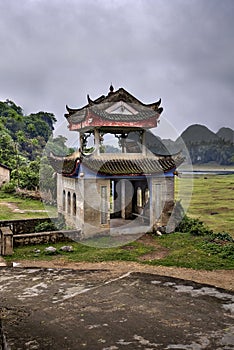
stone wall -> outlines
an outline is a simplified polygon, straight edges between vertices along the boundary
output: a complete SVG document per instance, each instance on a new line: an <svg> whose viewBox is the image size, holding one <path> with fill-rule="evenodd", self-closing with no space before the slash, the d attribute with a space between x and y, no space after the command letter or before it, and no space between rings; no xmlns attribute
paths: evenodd
<svg viewBox="0 0 234 350"><path fill-rule="evenodd" d="M40 233L18 234L13 236L13 244L14 246L18 246L42 244L53 243L69 241L80 241L82 238L82 232L79 230L62 230L62 231L40 232Z"/></svg>
<svg viewBox="0 0 234 350"><path fill-rule="evenodd" d="M38 224L46 222L51 222L51 219L49 218L38 218L34 219L29 219L9 220L1 220L0 223L0 228L6 226L10 227L14 235L17 234L31 233L35 232L35 228ZM54 221L58 220L58 218L52 218L53 222Z"/></svg>

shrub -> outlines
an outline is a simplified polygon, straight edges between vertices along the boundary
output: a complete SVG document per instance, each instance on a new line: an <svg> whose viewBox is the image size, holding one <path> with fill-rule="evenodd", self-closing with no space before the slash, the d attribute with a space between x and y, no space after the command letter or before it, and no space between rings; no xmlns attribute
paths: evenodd
<svg viewBox="0 0 234 350"><path fill-rule="evenodd" d="M202 244L201 248L208 253L212 255L216 255L222 258L222 259L229 258L227 259L233 258L234 260L234 246L233 242L229 242L225 241L217 243L218 242L211 242L207 241Z"/></svg>
<svg viewBox="0 0 234 350"><path fill-rule="evenodd" d="M184 233L189 233L195 236L202 236L213 233L213 231L208 229L204 224L203 222L198 219L195 219L188 217L186 214L174 231Z"/></svg>
<svg viewBox="0 0 234 350"><path fill-rule="evenodd" d="M224 232L222 233L216 233L218 234L213 233L214 240L217 240L225 242L234 242L234 241L232 237L229 233Z"/></svg>
<svg viewBox="0 0 234 350"><path fill-rule="evenodd" d="M213 233L213 232L208 235L205 238L201 245L201 248L205 251L211 255L216 255L223 259L230 259L234 258L234 241L230 234L223 232L225 233Z"/></svg>
<svg viewBox="0 0 234 350"><path fill-rule="evenodd" d="M52 231L56 231L57 229L56 225L51 221L45 222L43 222L35 226L35 232L41 232Z"/></svg>
<svg viewBox="0 0 234 350"><path fill-rule="evenodd" d="M52 231L56 231L61 230L65 228L65 222L63 217L61 217L55 222L51 221L47 221L40 223L39 224L35 226L34 230L36 231L34 232L41 232Z"/></svg>
<svg viewBox="0 0 234 350"><path fill-rule="evenodd" d="M2 185L1 190L6 193L10 193L10 194L15 192L16 188L16 186L14 182L8 182L10 183L6 183Z"/></svg>

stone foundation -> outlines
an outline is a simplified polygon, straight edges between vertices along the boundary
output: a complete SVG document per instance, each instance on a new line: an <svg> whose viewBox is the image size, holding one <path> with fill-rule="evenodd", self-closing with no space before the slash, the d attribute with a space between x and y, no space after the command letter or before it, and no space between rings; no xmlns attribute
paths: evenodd
<svg viewBox="0 0 234 350"><path fill-rule="evenodd" d="M20 246L41 244L54 243L66 241L80 241L82 238L82 232L79 230L65 230L63 231L58 231L44 232L36 233L24 234L14 235L13 238L13 242L15 247Z"/></svg>

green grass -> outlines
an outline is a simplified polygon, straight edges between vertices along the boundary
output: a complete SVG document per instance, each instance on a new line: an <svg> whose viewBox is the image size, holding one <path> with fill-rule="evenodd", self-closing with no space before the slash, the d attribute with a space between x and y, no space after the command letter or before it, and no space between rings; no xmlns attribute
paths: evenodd
<svg viewBox="0 0 234 350"><path fill-rule="evenodd" d="M92 247L75 242L60 243L43 245L25 246L15 248L13 256L5 257L8 262L24 260L38 260L50 261L56 259L65 262L92 262L119 261L129 261L138 262L143 264L167 266L186 267L186 268L212 270L221 269L234 269L234 243L226 242L225 245L217 243L209 243L206 236L193 236L189 234L174 233L169 235L164 235L160 237L152 237L156 244L149 245L145 245L141 242L137 241L128 244L121 247L109 248L98 248ZM141 261L140 258L143 254L151 253L156 250L160 251L160 247L166 247L170 251L166 258L160 259ZM59 248L65 244L73 246L74 251L70 253L60 251ZM44 252L45 247L50 245L57 248L57 253L52 255ZM225 254L225 248L229 248L229 255ZM34 252L35 248L41 251L37 254Z"/></svg>
<svg viewBox="0 0 234 350"><path fill-rule="evenodd" d="M36 218L43 218L48 216L45 205L41 201L22 197L8 194L0 191L0 220L8 220ZM50 212L50 216L56 216L56 208L48 207L48 209Z"/></svg>
<svg viewBox="0 0 234 350"><path fill-rule="evenodd" d="M1 220L9 220L13 217L14 219L15 217L16 216L12 215L12 210L7 207L6 207L2 205L0 205L0 216Z"/></svg>
<svg viewBox="0 0 234 350"><path fill-rule="evenodd" d="M168 256L163 259L158 260L148 261L145 263L152 265L172 266L189 268L198 269L213 270L220 269L234 269L234 243L228 243L225 245L229 247L233 254L228 257L222 254L222 248L219 254L215 251L211 252L208 248L207 237L193 236L189 234L174 233L170 235L165 235L159 238L161 246L168 248L170 252ZM220 246L216 243L217 247Z"/></svg>
<svg viewBox="0 0 234 350"><path fill-rule="evenodd" d="M75 242L76 243L66 242L68 243L64 243L48 244L44 245L24 246L17 247L14 251L14 255L6 257L6 261L32 260L45 260L49 261L51 260L60 258L68 262L92 262L115 261L138 261L138 257L142 255L152 251L154 247L146 246L139 242L133 242L129 244L122 247L112 248L98 248L92 247ZM57 248L58 253L52 255L44 252L45 247L52 246ZM65 245L72 245L74 252L65 252L58 250ZM41 251L39 254L35 254L34 250L35 248Z"/></svg>
<svg viewBox="0 0 234 350"><path fill-rule="evenodd" d="M160 237L154 237L156 245L146 246L141 242L137 242L129 243L121 247L105 248L98 248L99 245L105 246L110 246L109 237L104 237L98 240L94 238L88 242L93 247L78 243L71 243L74 248L74 252L70 253L60 252L55 255L49 255L43 252L46 245L38 246L27 246L15 248L14 255L6 258L9 261L17 261L25 259L34 260L46 260L61 259L68 262L81 262L85 261L90 262L115 261L133 261L153 265L172 266L211 270L220 269L234 269L234 243L228 242L209 242L207 236L193 236L189 234L174 233L169 235L164 235ZM233 215L234 209L234 175L221 176L209 175L203 175L194 177L194 187L190 205L187 213L189 216L198 218L206 224L215 232L229 232L234 238L234 219ZM26 210L28 209L43 210L44 206L42 202L30 200L23 200L22 198L11 196L5 196L0 194L0 202L4 201L9 202L16 203L19 208ZM15 219L29 216L34 217L46 216L46 213L29 213L21 214L11 213L11 211L6 205L0 205L0 219ZM156 249L160 251L160 246L168 249L169 253L165 258L161 259L150 260L142 262L139 258L143 255L152 252ZM182 179L182 184L185 188L191 186L188 180ZM34 248L42 250L38 255L33 252ZM52 244L59 249L64 243ZM210 214L216 212L218 213L213 215Z"/></svg>
<svg viewBox="0 0 234 350"><path fill-rule="evenodd" d="M187 213L190 216L194 218L198 218L206 224L215 232L228 232L234 236L234 175L196 175L193 180L193 191L191 201ZM185 188L186 192L186 186L190 187L190 179L183 178L181 183ZM181 181L179 178L177 181Z"/></svg>

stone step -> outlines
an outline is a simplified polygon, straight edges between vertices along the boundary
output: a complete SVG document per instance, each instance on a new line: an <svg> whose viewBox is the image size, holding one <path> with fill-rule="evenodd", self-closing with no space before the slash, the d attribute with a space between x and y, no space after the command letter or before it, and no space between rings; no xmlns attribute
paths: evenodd
<svg viewBox="0 0 234 350"><path fill-rule="evenodd" d="M7 264L5 260L4 260L2 256L0 256L0 267L4 267L8 265Z"/></svg>

